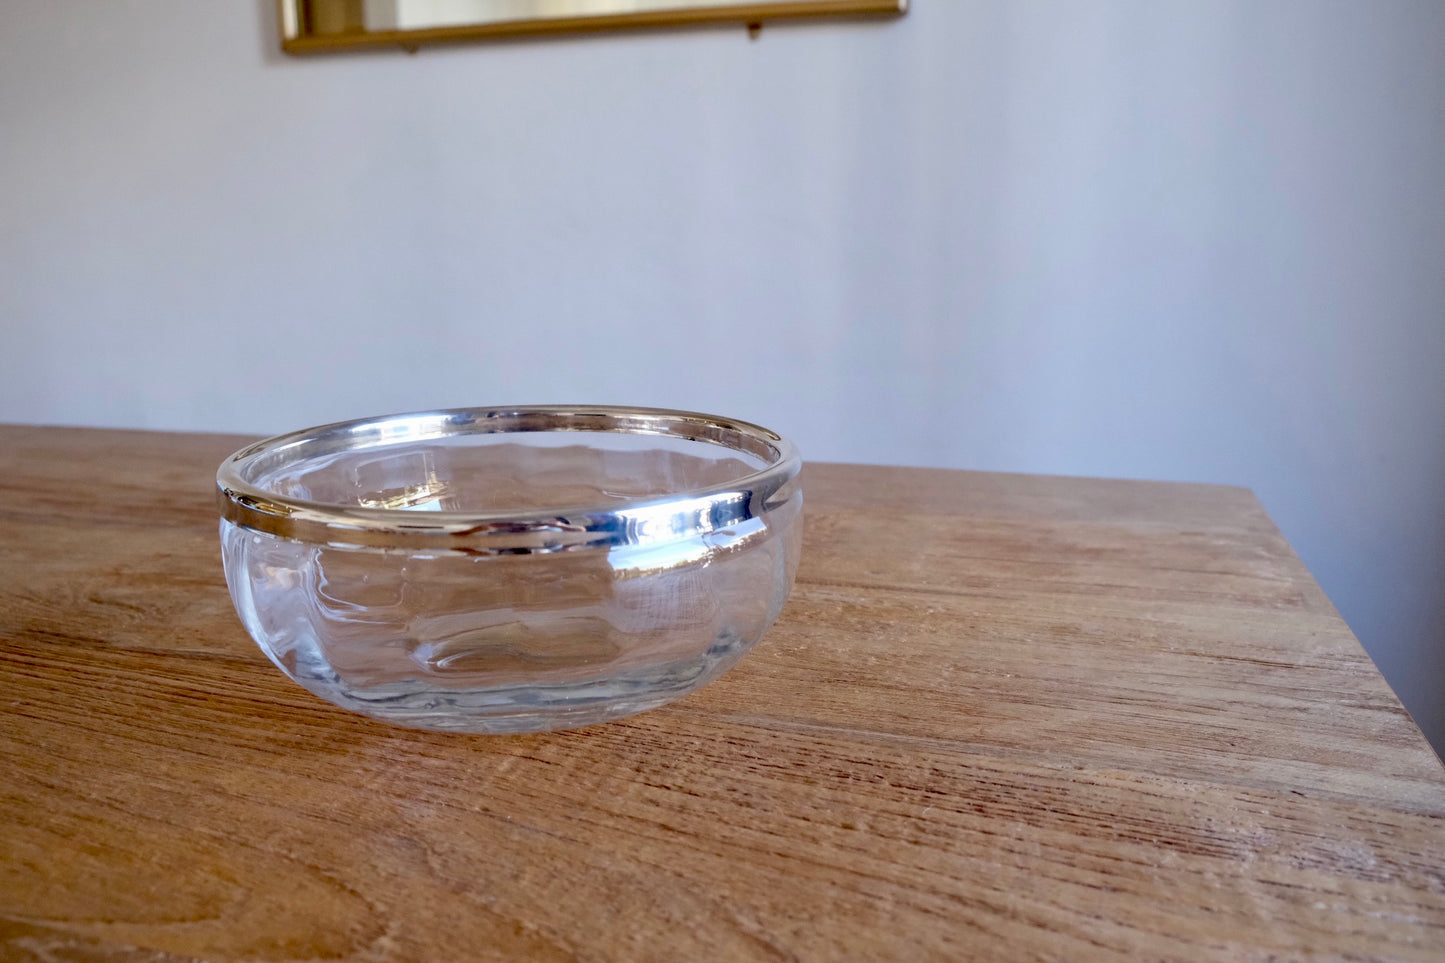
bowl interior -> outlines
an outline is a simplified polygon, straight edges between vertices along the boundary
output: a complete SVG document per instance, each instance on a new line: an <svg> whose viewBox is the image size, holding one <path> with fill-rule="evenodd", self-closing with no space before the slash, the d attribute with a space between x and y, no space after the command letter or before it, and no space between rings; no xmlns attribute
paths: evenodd
<svg viewBox="0 0 1445 963"><path fill-rule="evenodd" d="M304 445L254 462L244 474L246 482L270 494L332 506L413 511L478 512L534 511L564 507L607 505L725 485L766 468L768 461L759 455L716 443L669 435L607 431L570 430L469 433L417 440L380 438L360 446L312 453Z"/></svg>

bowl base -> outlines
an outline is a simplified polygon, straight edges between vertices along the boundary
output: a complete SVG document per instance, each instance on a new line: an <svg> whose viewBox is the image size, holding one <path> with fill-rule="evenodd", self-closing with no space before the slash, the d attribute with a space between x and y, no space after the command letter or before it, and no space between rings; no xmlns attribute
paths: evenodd
<svg viewBox="0 0 1445 963"><path fill-rule="evenodd" d="M652 709L680 698L705 685L735 664L751 645L733 634L721 637L698 659L643 667L597 679L556 683L539 682L471 688L442 688L425 679L409 679L366 688L349 687L316 652L310 660L296 650L283 670L310 692L345 709L403 727L478 734L516 734L577 728L617 719Z"/></svg>

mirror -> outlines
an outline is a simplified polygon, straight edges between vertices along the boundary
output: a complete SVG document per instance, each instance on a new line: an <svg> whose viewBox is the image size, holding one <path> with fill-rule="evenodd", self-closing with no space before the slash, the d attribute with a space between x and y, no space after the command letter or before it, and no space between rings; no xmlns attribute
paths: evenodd
<svg viewBox="0 0 1445 963"><path fill-rule="evenodd" d="M819 17L863 17L896 16L905 14L909 0L788 0L781 2L740 2L736 0L278 0L282 47L287 53L300 54L347 48L391 45L414 51L421 44L505 37L537 33L679 26L708 23L745 25L754 33L764 22Z"/></svg>

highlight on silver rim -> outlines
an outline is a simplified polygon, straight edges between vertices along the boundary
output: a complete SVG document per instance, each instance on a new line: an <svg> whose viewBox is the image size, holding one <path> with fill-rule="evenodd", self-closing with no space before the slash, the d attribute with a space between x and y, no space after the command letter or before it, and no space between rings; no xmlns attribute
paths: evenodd
<svg viewBox="0 0 1445 963"><path fill-rule="evenodd" d="M428 549L486 554L542 552L656 542L746 522L798 472L801 463L793 445L772 431L746 422L701 413L632 407L531 406L527 407L453 409L342 422L274 437L246 447L224 461L217 474L221 516L249 530L326 544ZM254 482L284 464L360 449L375 449L466 435L556 431L666 436L713 443L764 459L767 466L743 478L673 497L638 499L629 504L559 506L557 510L523 513L494 511L417 513L400 508L325 504L268 491Z"/></svg>

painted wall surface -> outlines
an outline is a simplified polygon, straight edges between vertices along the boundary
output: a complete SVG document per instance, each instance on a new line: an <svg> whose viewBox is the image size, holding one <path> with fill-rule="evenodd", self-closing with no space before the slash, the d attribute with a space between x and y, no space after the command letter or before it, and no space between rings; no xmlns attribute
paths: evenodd
<svg viewBox="0 0 1445 963"><path fill-rule="evenodd" d="M740 30L687 31L296 59L277 54L271 0L6 0L0 51L0 420L267 433L361 414L464 404L588 400L719 410L777 426L817 459L1223 482L1253 487L1436 744L1445 746L1445 55L1445 2L1427 0L918 0L902 22L771 27L754 43Z"/></svg>

